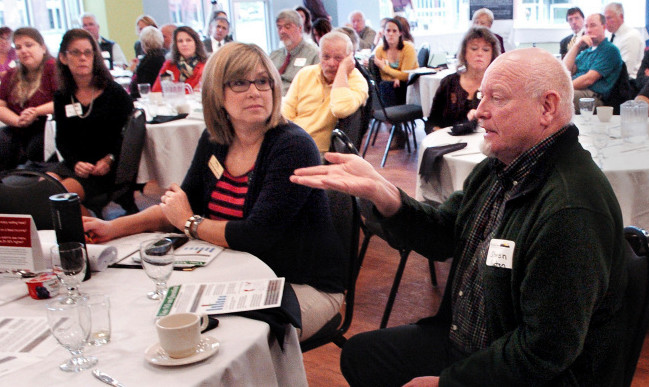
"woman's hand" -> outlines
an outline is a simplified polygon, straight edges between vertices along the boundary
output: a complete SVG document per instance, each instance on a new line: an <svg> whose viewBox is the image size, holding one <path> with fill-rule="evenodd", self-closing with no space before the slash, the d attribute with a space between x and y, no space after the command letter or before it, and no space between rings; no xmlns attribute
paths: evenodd
<svg viewBox="0 0 649 387"><path fill-rule="evenodd" d="M80 161L75 164L74 171L76 175L82 178L88 178L90 174L94 171L95 167L96 166L91 163Z"/></svg>
<svg viewBox="0 0 649 387"><path fill-rule="evenodd" d="M99 160L96 164L91 174L97 176L103 176L109 173L111 169L112 161L112 160L109 156L105 156L105 157Z"/></svg>
<svg viewBox="0 0 649 387"><path fill-rule="evenodd" d="M467 117L469 121L477 120L477 113L476 115L477 110L476 109L472 109L467 113Z"/></svg>
<svg viewBox="0 0 649 387"><path fill-rule="evenodd" d="M174 183L170 187L161 198L160 208L167 219L172 225L181 230L183 230L186 220L194 214L185 193L178 185Z"/></svg>
<svg viewBox="0 0 649 387"><path fill-rule="evenodd" d="M92 240L92 243L102 243L110 240L114 238L114 232L111 221L107 221L96 218L83 216L82 218L84 230L89 238Z"/></svg>
<svg viewBox="0 0 649 387"><path fill-rule="evenodd" d="M393 88L395 88L395 89L400 87L400 81L399 79L395 79L393 82Z"/></svg>
<svg viewBox="0 0 649 387"><path fill-rule="evenodd" d="M31 124L31 123L35 121L38 116L36 110L33 106L22 111L18 118L18 126L21 127L25 127Z"/></svg>
<svg viewBox="0 0 649 387"><path fill-rule="evenodd" d="M375 56L374 57L373 59L375 64L379 69L383 70L384 65L385 67L385 62L381 59L380 59Z"/></svg>

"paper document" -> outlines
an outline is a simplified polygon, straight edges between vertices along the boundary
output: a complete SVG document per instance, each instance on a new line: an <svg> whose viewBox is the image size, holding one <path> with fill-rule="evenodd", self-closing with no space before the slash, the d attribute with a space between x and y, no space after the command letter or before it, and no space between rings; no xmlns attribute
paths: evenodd
<svg viewBox="0 0 649 387"><path fill-rule="evenodd" d="M280 306L282 299L285 279L281 278L260 280L249 280L213 283L193 283L174 286L169 287L167 294L156 315L160 317L173 313L189 312L203 314L222 314L261 309L271 308Z"/></svg>
<svg viewBox="0 0 649 387"><path fill-rule="evenodd" d="M59 347L57 343L50 333L46 317L16 317L4 316L0 318L0 377L7 374L28 366L32 366L40 362L51 353Z"/></svg>

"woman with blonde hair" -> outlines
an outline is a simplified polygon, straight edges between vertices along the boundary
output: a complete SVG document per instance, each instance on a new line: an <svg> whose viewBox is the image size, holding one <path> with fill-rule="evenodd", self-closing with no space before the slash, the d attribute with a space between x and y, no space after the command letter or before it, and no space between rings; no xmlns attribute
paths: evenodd
<svg viewBox="0 0 649 387"><path fill-rule="evenodd" d="M136 35L140 36L141 33L144 28L150 26L158 28L156 21L151 16L147 15L140 15L136 20L135 29ZM134 48L136 59L141 59L141 57L145 55L145 50L143 50L140 39L134 43Z"/></svg>
<svg viewBox="0 0 649 387"><path fill-rule="evenodd" d="M16 67L9 69L2 79L0 85L0 120L8 126L0 129L0 170L11 169L27 161L43 161L44 129L47 115L53 112L53 96L57 87L56 66L55 61L49 53L42 36L36 29L29 27L24 27L16 30L13 35L13 39L17 54L18 60Z"/></svg>
<svg viewBox="0 0 649 387"><path fill-rule="evenodd" d="M207 61L202 91L202 98L207 129L200 139L191 165L181 186L173 184L161 198L161 203L137 214L119 218L109 222L91 218L84 218L84 228L99 242L143 231L180 229L188 236L222 246L251 253L263 261L279 276L285 277L295 292L300 305L302 321L301 341L309 338L338 312L343 302L343 268L342 247L333 225L325 192L290 183L289 178L296 168L320 165L320 154L312 138L301 128L287 121L280 113L282 84L277 70L263 50L256 45L233 42L224 46Z"/></svg>

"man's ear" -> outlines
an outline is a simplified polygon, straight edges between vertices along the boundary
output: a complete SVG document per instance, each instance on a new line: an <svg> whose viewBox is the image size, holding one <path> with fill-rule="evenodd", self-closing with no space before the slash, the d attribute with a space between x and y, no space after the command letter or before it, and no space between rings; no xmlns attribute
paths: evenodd
<svg viewBox="0 0 649 387"><path fill-rule="evenodd" d="M541 119L543 125L548 125L557 117L559 108L559 104L561 99L559 95L556 91L552 90L548 90L543 94L541 107L542 111Z"/></svg>

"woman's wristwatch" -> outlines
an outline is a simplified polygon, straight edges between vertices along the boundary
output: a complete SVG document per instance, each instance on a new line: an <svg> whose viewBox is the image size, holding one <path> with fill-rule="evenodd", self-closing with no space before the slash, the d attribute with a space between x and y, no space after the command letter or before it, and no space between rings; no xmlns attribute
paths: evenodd
<svg viewBox="0 0 649 387"><path fill-rule="evenodd" d="M197 229L199 225L204 219L201 215L193 215L185 222L184 229L184 233L188 238L193 239L198 239Z"/></svg>

